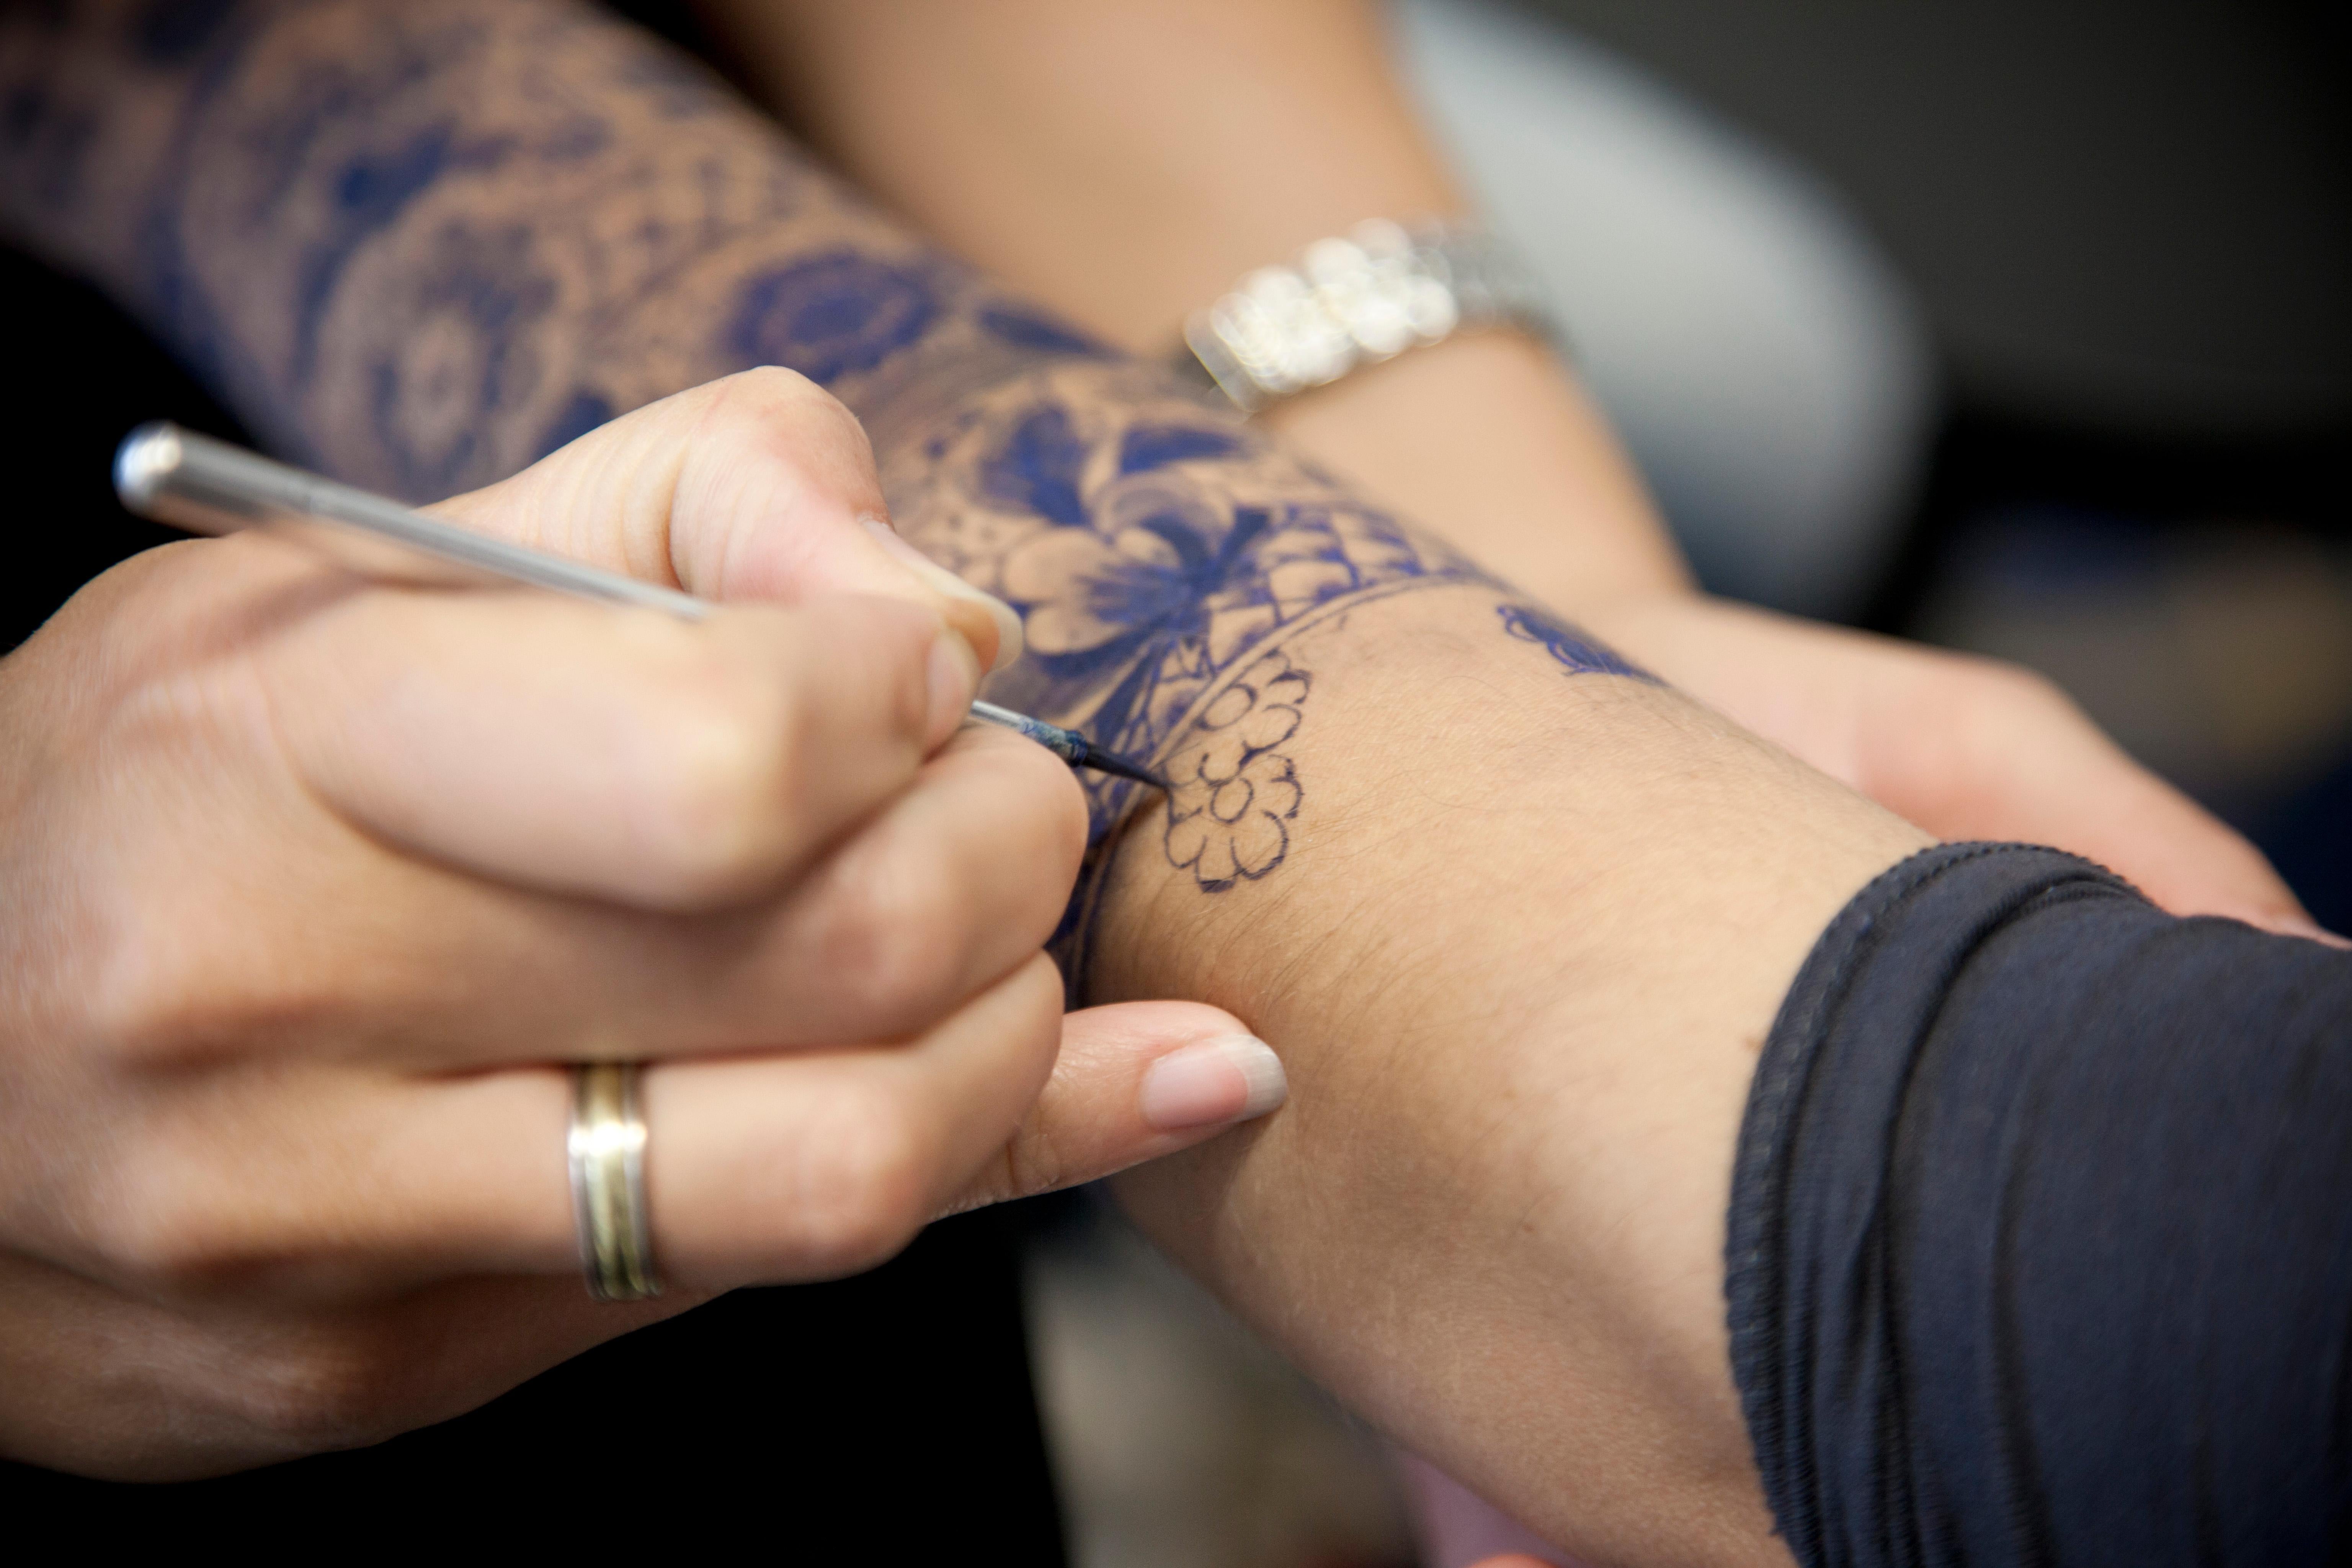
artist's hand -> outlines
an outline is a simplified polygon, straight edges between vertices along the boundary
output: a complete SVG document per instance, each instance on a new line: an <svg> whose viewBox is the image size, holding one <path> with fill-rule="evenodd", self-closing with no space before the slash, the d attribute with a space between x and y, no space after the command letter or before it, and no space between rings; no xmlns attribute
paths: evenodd
<svg viewBox="0 0 2352 1568"><path fill-rule="evenodd" d="M2050 681L2019 667L1802 621L1719 600L1674 593L1583 609L1583 624L1674 684L1941 838L2024 841L2059 847L2110 867L2174 913L2223 915L2292 935L2321 934L2267 862L2244 838L2132 760Z"/></svg>
<svg viewBox="0 0 2352 1568"><path fill-rule="evenodd" d="M0 1449L2 1455L110 1477L189 1477L373 1440L465 1410L570 1354L737 1283L835 1276L881 1260L935 1213L1086 1178L1193 1141L1279 1097L1280 1068L1216 1009L1157 1002L1061 1017L1059 979L1041 953L1082 851L1082 798L1062 764L1025 740L958 726L998 628L988 605L909 573L857 518L881 510L861 432L830 398L785 372L753 373L638 412L449 511L471 523L731 600L770 600L693 624L522 592L421 590L360 584L269 538L194 542L147 553L91 584L0 670ZM644 1058L651 1227L671 1295L640 1308L592 1305L579 1278L564 1152L570 1059Z"/></svg>

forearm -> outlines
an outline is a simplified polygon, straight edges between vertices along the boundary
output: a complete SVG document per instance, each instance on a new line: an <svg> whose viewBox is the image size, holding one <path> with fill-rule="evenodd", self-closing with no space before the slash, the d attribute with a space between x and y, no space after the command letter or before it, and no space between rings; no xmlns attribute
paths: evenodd
<svg viewBox="0 0 2352 1568"><path fill-rule="evenodd" d="M1758 1046L1809 942L1855 888L1922 839L1662 689L1570 673L1543 647L1497 635L1495 595L1466 589L1388 600L1283 650L1312 685L1287 753L1307 789L1288 867L1225 898L1199 900L1149 816L1130 835L1104 900L1091 971L1096 994L1191 994L1238 1003L1283 1052L1296 1093L1287 1110L1260 1131L1122 1181L1122 1194L1150 1232L1316 1374L1386 1429L1576 1553L1608 1563L1731 1563L1777 1560L1726 1367L1720 1260L1731 1150Z"/></svg>
<svg viewBox="0 0 2352 1568"><path fill-rule="evenodd" d="M2 68L16 82L45 81L57 135L19 142L10 224L113 288L283 450L345 477L407 496L434 497L500 477L605 416L753 363L783 363L828 385L863 416L907 531L935 554L1029 610L1035 652L1004 697L1088 725L1102 742L1149 752L1165 741L1249 649L1355 596L1470 575L1464 563L1142 372L998 292L860 204L688 64L593 13L546 4L391 5L347 3L233 8L158 52L131 8L79 7L59 28L17 16ZM39 148L79 137L77 157L36 169ZM621 563L661 575L670 562Z"/></svg>
<svg viewBox="0 0 2352 1568"><path fill-rule="evenodd" d="M845 6L803 0L707 0L702 8L736 46L754 79L829 158L954 248L1125 348L1154 355L1172 348L1182 321L1254 268L1293 258L1306 244L1372 216L1456 216L1465 204L1392 71L1378 7L1362 0L1317 0L1272 7L1242 0L1032 0L979 7L911 0ZM1518 333L1486 332L1409 354L1269 411L1262 419L1297 447L1440 533L1504 576L1569 607L1685 585L1678 557L1608 426L1546 347Z"/></svg>
<svg viewBox="0 0 2352 1568"><path fill-rule="evenodd" d="M286 446L367 483L427 494L496 476L570 432L569 422L762 360L824 380L866 419L898 523L929 552L1024 610L1031 655L999 680L999 696L1161 760L1178 785L1098 856L1071 931L1083 991L1222 998L1286 1053L1301 1092L1280 1133L1163 1178L1160 1228L1349 1395L1540 1522L1596 1542L1683 1539L1723 1556L1762 1538L1721 1342L1719 1232L1730 1142L1753 1049L1808 942L1848 894L1918 837L1576 641L1432 542L1174 389L1009 300L842 195L757 120L626 30L550 5L312 5L218 36L181 83L174 129L114 186L148 193L128 216L58 230ZM1465 1215L1405 1162L1452 1169L1466 1160L1492 1177ZM1499 1431L1464 1403L1501 1389L1521 1419ZM163 90L96 47L89 70ZM1448 1112L1439 1091L1469 1081L1483 1097ZM1099 794L1099 828L1136 802ZM661 556L619 563L664 576Z"/></svg>

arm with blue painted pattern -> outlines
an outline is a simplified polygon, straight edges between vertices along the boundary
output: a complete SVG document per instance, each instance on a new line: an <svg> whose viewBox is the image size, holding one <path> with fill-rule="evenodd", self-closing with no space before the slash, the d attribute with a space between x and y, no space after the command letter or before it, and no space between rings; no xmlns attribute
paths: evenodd
<svg viewBox="0 0 2352 1568"><path fill-rule="evenodd" d="M861 419L900 531L1023 614L1028 654L995 678L990 695L1160 762L1177 787L1165 802L1097 782L1089 858L1062 934L1072 985L1087 997L1192 996L1226 1005L1284 1051L1297 1098L1262 1133L1162 1171L1130 1194L1163 1238L1359 1408L1570 1543L1624 1557L1754 1558L1774 1551L1729 1382L1720 1314L1722 1198L1752 1050L1811 940L1848 895L1919 837L1654 681L1301 459L974 274L857 199L711 81L629 30L559 4L320 4L121 8L84 34L28 12L6 33L0 68L28 106L10 121L8 223L115 290L285 453L357 481L422 498L498 479L615 413L751 364L785 364L836 393ZM709 552L672 552L658 534L566 535L556 515L540 538L725 599L757 597L790 531L746 499Z"/></svg>
<svg viewBox="0 0 2352 1568"><path fill-rule="evenodd" d="M1165 353L1184 317L1244 273L1369 217L1457 214L1465 198L1393 63L1381 0L997 0L982 7L919 0L697 0L740 56L746 78L869 190L1018 287L1137 352ZM1790 619L1695 594L1633 468L1569 366L1521 333L1461 335L1264 410L1259 422L1538 598L1595 629L1697 698L1940 837L2051 842L2117 868L2174 911L2224 913L2282 931L2310 931L2294 897L2244 839L2126 756L2053 686L2021 668Z"/></svg>

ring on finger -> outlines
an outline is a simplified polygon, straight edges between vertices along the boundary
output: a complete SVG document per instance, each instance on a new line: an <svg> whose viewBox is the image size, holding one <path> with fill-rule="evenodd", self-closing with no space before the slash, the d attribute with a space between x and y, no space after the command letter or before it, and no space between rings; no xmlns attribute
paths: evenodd
<svg viewBox="0 0 2352 1568"><path fill-rule="evenodd" d="M659 1296L662 1287L653 1261L644 1171L646 1131L640 1106L641 1063L582 1063L572 1067L572 1108L567 1144L579 1247L588 1291L598 1301L625 1302Z"/></svg>

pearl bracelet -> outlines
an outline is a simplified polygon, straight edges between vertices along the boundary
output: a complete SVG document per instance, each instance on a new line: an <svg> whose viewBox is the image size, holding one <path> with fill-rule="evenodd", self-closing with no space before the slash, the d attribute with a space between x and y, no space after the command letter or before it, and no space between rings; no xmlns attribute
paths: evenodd
<svg viewBox="0 0 2352 1568"><path fill-rule="evenodd" d="M1297 267L1266 267L1248 275L1229 293L1188 320L1175 363L1192 380L1211 384L1245 414L1415 347L1433 345L1463 330L1510 325L1529 331L1559 348L1566 339L1529 271L1513 252L1481 229L1429 221L1408 227L1390 220L1373 220L1307 247Z"/></svg>

